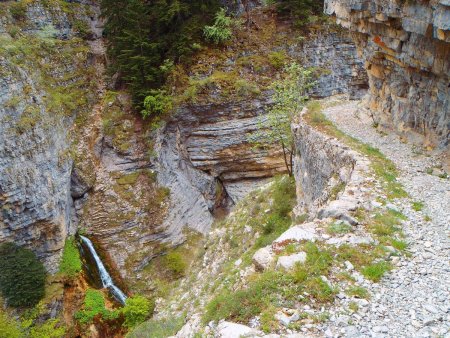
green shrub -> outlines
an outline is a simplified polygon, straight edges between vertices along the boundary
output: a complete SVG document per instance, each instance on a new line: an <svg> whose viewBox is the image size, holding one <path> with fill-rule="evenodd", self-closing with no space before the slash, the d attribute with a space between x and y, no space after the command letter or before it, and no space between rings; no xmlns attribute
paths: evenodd
<svg viewBox="0 0 450 338"><path fill-rule="evenodd" d="M321 277L316 277L306 280L305 284L307 291L316 301L324 303L333 301L336 294L337 290L328 283L324 281Z"/></svg>
<svg viewBox="0 0 450 338"><path fill-rule="evenodd" d="M328 226L326 230L327 232L328 233L332 235L338 234L342 234L347 233L352 231L352 229L351 225L348 224L343 222L334 222L334 223Z"/></svg>
<svg viewBox="0 0 450 338"><path fill-rule="evenodd" d="M60 266L60 272L68 277L75 277L82 269L82 265L79 252L74 238L69 236L66 240L63 252L62 260Z"/></svg>
<svg viewBox="0 0 450 338"><path fill-rule="evenodd" d="M206 40L210 41L216 44L221 44L225 42L230 39L231 39L232 35L231 24L232 26L232 19L226 15L225 9L221 9L220 11L216 13L214 25L210 26L205 26L203 32Z"/></svg>
<svg viewBox="0 0 450 338"><path fill-rule="evenodd" d="M424 203L423 202L419 202L415 201L412 204L412 206L413 210L418 211L422 211L424 207Z"/></svg>
<svg viewBox="0 0 450 338"><path fill-rule="evenodd" d="M299 292L295 287L292 276L276 271L269 271L255 277L257 278L250 281L247 288L235 291L224 290L211 301L206 307L206 312L203 318L204 323L213 320L228 319L240 322L246 322L266 309L273 303L277 302L280 296L288 287L293 296ZM289 298L289 293L284 295Z"/></svg>
<svg viewBox="0 0 450 338"><path fill-rule="evenodd" d="M275 0L276 5L278 12L282 15L289 16L294 22L296 26L303 27L310 23L317 21L318 16L322 15L324 4L324 0Z"/></svg>
<svg viewBox="0 0 450 338"><path fill-rule="evenodd" d="M58 326L59 321L56 319L51 319L39 325L32 327L30 331L29 338L59 338L64 337L65 333L65 327L63 326Z"/></svg>
<svg viewBox="0 0 450 338"><path fill-rule="evenodd" d="M244 79L240 79L235 82L235 86L236 94L241 97L245 98L246 97L254 97L260 94L260 90L256 84L248 82L248 81Z"/></svg>
<svg viewBox="0 0 450 338"><path fill-rule="evenodd" d="M279 70L283 68L286 62L287 57L284 51L273 51L275 52L270 52L268 55L269 62L275 69Z"/></svg>
<svg viewBox="0 0 450 338"><path fill-rule="evenodd" d="M11 3L9 10L14 19L18 20L22 20L26 18L27 4L25 1L21 0L22 1L19 1Z"/></svg>
<svg viewBox="0 0 450 338"><path fill-rule="evenodd" d="M127 299L124 308L121 310L125 317L125 326L129 328L133 327L141 323L146 319L152 314L155 306L154 302L151 302L147 299L143 297L138 295Z"/></svg>
<svg viewBox="0 0 450 338"><path fill-rule="evenodd" d="M150 92L152 93L146 97L144 101L144 110L141 112L144 118L155 114L164 114L172 109L172 99L165 91L161 90L155 90Z"/></svg>
<svg viewBox="0 0 450 338"><path fill-rule="evenodd" d="M295 181L293 177L282 176L280 177L276 177L273 186L273 211L282 217L290 217L290 214L296 202L296 198Z"/></svg>
<svg viewBox="0 0 450 338"><path fill-rule="evenodd" d="M102 292L98 290L88 289L86 292L83 307L83 309L79 311L75 314L75 319L77 319L80 323L85 324L91 323L94 318L98 315L100 315L105 319L112 319L117 318L119 314L118 311L110 311L105 308L105 300Z"/></svg>
<svg viewBox="0 0 450 338"><path fill-rule="evenodd" d="M73 27L77 33L77 35L84 39L87 39L92 33L89 26L85 21L77 19L77 20L74 21Z"/></svg>
<svg viewBox="0 0 450 338"><path fill-rule="evenodd" d="M19 338L23 336L19 326L18 323L11 319L0 309L0 337L9 338Z"/></svg>
<svg viewBox="0 0 450 338"><path fill-rule="evenodd" d="M167 269L172 273L177 276L182 276L185 272L187 265L181 253L177 252L174 251L167 254L164 258L164 262Z"/></svg>
<svg viewBox="0 0 450 338"><path fill-rule="evenodd" d="M0 246L0 290L3 296L7 301L8 305L15 307L30 306L37 304L43 298L45 291L45 279L46 273L43 265L32 251L18 246L12 243L5 243Z"/></svg>

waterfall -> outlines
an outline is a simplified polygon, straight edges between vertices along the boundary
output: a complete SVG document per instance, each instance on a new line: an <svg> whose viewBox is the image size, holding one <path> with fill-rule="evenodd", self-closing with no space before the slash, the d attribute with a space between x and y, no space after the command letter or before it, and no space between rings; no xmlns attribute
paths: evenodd
<svg viewBox="0 0 450 338"><path fill-rule="evenodd" d="M92 243L89 239L85 237L80 235L82 241L88 248L91 254L94 259L99 272L100 277L102 284L103 288L108 288L112 294L120 303L125 304L126 296L113 282L111 277L105 267L103 263L97 253Z"/></svg>

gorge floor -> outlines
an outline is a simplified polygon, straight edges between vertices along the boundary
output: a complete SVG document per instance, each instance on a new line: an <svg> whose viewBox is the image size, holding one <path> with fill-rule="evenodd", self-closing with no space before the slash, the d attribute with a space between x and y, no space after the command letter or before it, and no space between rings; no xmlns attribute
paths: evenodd
<svg viewBox="0 0 450 338"><path fill-rule="evenodd" d="M347 134L378 149L393 161L400 171L399 180L409 195L409 200L399 200L395 204L409 219L404 226L410 257L402 257L393 272L388 275L378 284L371 284L372 300L368 306L350 319L337 316L324 329L327 336L366 337L447 337L450 333L450 316L449 291L450 269L448 263L450 259L450 241L448 235L450 220L450 183L448 179L429 174L429 169L438 166L438 159L417 150L409 144L402 142L397 135L380 133L372 125L372 121L365 111L360 110L356 101L325 109L324 114L341 130ZM411 206L413 202L423 205L423 209Z"/></svg>

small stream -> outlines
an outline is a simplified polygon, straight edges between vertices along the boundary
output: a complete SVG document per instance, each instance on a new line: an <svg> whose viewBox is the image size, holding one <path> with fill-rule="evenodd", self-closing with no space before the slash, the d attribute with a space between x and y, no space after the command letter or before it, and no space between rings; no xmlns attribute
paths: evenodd
<svg viewBox="0 0 450 338"><path fill-rule="evenodd" d="M124 305L127 298L123 291L118 288L114 283L111 277L97 253L93 244L89 239L81 235L80 236L81 242L89 251L89 253L95 264L96 270L97 268L96 274L101 282L101 287L108 289L115 299L123 305Z"/></svg>

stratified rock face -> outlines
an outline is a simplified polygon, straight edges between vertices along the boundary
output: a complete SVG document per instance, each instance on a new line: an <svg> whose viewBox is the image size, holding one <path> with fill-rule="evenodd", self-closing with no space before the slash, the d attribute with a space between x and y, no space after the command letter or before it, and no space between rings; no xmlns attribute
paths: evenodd
<svg viewBox="0 0 450 338"><path fill-rule="evenodd" d="M286 170L280 151L256 150L249 140L251 133L258 129L258 118L267 107L267 101L256 100L232 103L187 106L180 109L176 115L166 126L159 137L157 151L158 181L171 189L171 208L166 224L170 224L174 233L180 233L185 225L200 232L206 232L212 223L215 210L225 207L236 202L264 180Z"/></svg>
<svg viewBox="0 0 450 338"><path fill-rule="evenodd" d="M374 1L326 0L326 12L337 17L338 23L352 31L354 39L365 60L370 82L370 107L377 122L385 126L392 126L401 132L412 130L425 136L425 141L445 147L449 144L450 98L450 2L446 0L422 1L398 1L378 0Z"/></svg>
<svg viewBox="0 0 450 338"><path fill-rule="evenodd" d="M183 106L160 132L156 145L157 157L155 161L159 183L171 189L171 205L164 225L171 238L178 241L182 236L182 229L186 226L203 233L208 231L213 221L216 212L235 203L268 178L286 171L285 165L281 150L275 149L269 151L258 149L249 142L250 135L258 128L259 118L269 110L271 93L267 91L257 95L254 99L244 98L227 98L219 103L209 104L192 104ZM359 98L366 93L367 83L367 76L362 62L357 56L356 48L348 35L344 32L328 27L313 33L304 41L299 41L281 48L290 57L306 67L315 67L323 71L311 95L317 97L326 97L337 94L349 94L350 97ZM229 67L223 71L227 73L239 68L239 55L252 56L255 51L244 51L240 50L220 62ZM209 101L216 102L220 96L220 89L215 89L208 95Z"/></svg>
<svg viewBox="0 0 450 338"><path fill-rule="evenodd" d="M69 150L70 144L69 130L76 112L82 112L88 105L88 96L83 95L82 101L76 101L63 90L68 87L79 96L84 93L82 83L87 83L88 62L89 56L88 50L79 39L73 39L74 35L68 14L57 6L47 7L37 1L28 4L21 18L16 20L7 10L12 2L4 4L5 12L0 21L0 242L11 241L31 248L45 263L48 270L52 272L57 270L60 256L66 236L70 229L70 210L72 202L70 194L70 179L72 163ZM85 8L76 6L80 20L86 20Z"/></svg>
<svg viewBox="0 0 450 338"><path fill-rule="evenodd" d="M360 99L367 93L368 85L368 80L363 61L358 57L356 47L350 36L346 33L341 31L321 31L311 34L305 42L299 56L308 67L315 67L321 74L310 96L321 98L339 94L348 94L351 99Z"/></svg>

